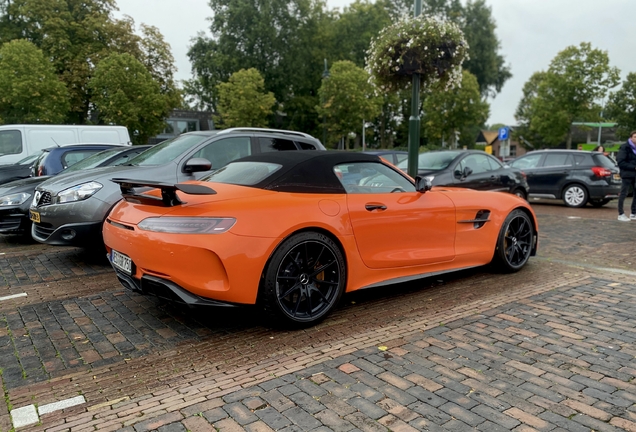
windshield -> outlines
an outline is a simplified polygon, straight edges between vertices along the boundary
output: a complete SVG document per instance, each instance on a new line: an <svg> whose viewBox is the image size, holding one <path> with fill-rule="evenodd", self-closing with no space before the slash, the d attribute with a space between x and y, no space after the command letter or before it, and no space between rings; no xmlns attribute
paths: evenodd
<svg viewBox="0 0 636 432"><path fill-rule="evenodd" d="M69 167L64 170L65 173L70 172L74 172L86 169L94 168L98 166L103 162L113 156L123 151L122 149L110 149L98 153L91 156L76 163Z"/></svg>
<svg viewBox="0 0 636 432"><path fill-rule="evenodd" d="M447 168L450 164L462 151L448 151L436 152L432 151L419 154L418 159L418 169L423 170L441 170ZM406 159L398 164L398 168L404 169L408 169L408 160Z"/></svg>
<svg viewBox="0 0 636 432"><path fill-rule="evenodd" d="M259 162L233 162L202 178L201 181L205 181L221 183L225 183L248 186L257 184L266 178L271 174L281 168L279 164Z"/></svg>
<svg viewBox="0 0 636 432"><path fill-rule="evenodd" d="M188 135L186 134L167 141L162 142L142 153L130 160L129 165L138 166L150 166L163 165L173 161L192 148L209 138L209 136L199 135Z"/></svg>
<svg viewBox="0 0 636 432"><path fill-rule="evenodd" d="M34 154L28 156L16 162L16 165L23 165L32 164L42 153L42 151L41 151Z"/></svg>

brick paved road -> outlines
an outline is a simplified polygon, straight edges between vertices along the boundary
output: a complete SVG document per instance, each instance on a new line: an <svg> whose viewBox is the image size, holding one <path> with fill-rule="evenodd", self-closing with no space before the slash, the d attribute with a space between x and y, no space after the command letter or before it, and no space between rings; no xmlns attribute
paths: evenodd
<svg viewBox="0 0 636 432"><path fill-rule="evenodd" d="M78 250L26 244L0 236L0 296L27 292L27 296L0 302L0 364L6 404L0 403L0 432L11 428L8 410L35 404L42 405L83 395L87 403L42 415L39 425L25 427L29 430L158 430L162 431L235 430L486 430L636 430L636 369L634 341L636 303L631 260L636 250L634 227L616 222L616 209L572 209L546 204L535 204L541 225L540 252L520 274L494 275L480 270L347 296L339 309L325 323L306 331L286 332L263 326L262 318L252 309L189 312L122 291L105 263L87 258Z"/></svg>

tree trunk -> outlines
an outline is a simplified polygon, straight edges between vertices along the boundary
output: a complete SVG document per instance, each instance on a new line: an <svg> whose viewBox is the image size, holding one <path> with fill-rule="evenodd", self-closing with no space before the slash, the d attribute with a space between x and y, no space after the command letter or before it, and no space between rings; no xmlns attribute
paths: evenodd
<svg viewBox="0 0 636 432"><path fill-rule="evenodd" d="M566 149L571 149L572 145L572 135L571 131L569 131L566 140Z"/></svg>

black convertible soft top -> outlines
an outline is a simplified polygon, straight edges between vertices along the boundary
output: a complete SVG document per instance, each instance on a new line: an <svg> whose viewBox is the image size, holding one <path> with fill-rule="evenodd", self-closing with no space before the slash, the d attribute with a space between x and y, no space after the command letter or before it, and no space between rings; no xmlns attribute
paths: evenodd
<svg viewBox="0 0 636 432"><path fill-rule="evenodd" d="M357 152L307 150L305 151L282 151L257 154L238 159L232 162L263 162L279 164L281 168L259 183L253 187L282 192L323 193L345 194L346 191L334 172L333 167L340 164L355 162L381 162L381 157Z"/></svg>

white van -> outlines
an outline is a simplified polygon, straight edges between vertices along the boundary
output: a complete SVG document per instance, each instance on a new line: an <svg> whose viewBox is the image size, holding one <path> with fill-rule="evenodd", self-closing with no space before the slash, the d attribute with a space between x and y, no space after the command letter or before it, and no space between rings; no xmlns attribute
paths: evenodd
<svg viewBox="0 0 636 432"><path fill-rule="evenodd" d="M122 126L64 125L0 125L0 164L7 164L14 163L45 148L67 144L84 143L107 143L131 145L130 137L127 128Z"/></svg>

